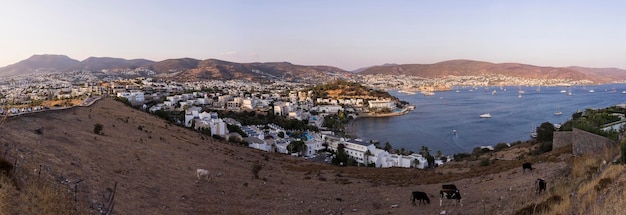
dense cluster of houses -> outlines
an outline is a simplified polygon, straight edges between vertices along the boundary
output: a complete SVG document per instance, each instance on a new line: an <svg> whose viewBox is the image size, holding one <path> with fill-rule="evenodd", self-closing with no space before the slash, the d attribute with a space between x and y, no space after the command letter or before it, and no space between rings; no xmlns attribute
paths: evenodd
<svg viewBox="0 0 626 215"><path fill-rule="evenodd" d="M155 104L149 107L144 105L144 109L150 112L155 112L161 110L169 111L174 110L185 111L184 121L179 124L199 130L206 129L210 130L212 135L216 135L226 138L237 138L247 142L249 147L264 151L289 154L288 146L293 141L303 141L305 146L303 151L292 154L297 156L312 157L325 150L337 151L341 144L349 157L364 165L372 164L377 167L404 167L423 168L428 165L426 158L419 154L404 155L394 154L378 148L372 143L363 142L362 140L342 138L328 131L318 132L309 131L298 137L290 137L288 131L275 124L261 125L244 125L230 118L219 118L218 113L202 111L207 107L211 109L236 110L247 110L272 109L274 114L301 120L308 120L309 124L322 128L324 116L340 112L355 113L365 108L395 108L395 103L390 100L330 99L317 98L314 103L310 92L292 90L286 97L276 93L243 94L238 91L227 91L220 93L190 92L177 95L166 96L163 102ZM146 102L141 90L129 90L122 92L118 92L116 96L126 98L133 103ZM227 125L232 125L240 127L247 137L242 137L237 133L229 131ZM436 160L436 164L443 164L442 160ZM310 112L317 112L315 115Z"/></svg>
<svg viewBox="0 0 626 215"><path fill-rule="evenodd" d="M134 105L143 105L144 110L151 112L161 111L185 111L184 121L179 124L196 129L208 129L212 135L216 135L226 138L240 138L253 148L265 151L289 154L288 146L292 141L301 140L305 143L304 150L293 155L311 157L325 150L337 151L341 144L349 156L361 164L372 164L377 167L408 167L423 168L428 164L425 158L420 154L405 155L393 154L381 149L376 148L374 144L355 139L348 139L336 136L330 131L316 132L310 131L299 137L289 137L290 132L275 124L263 125L243 125L231 118L221 118L214 112L207 112L202 110L209 109L241 111L246 110L272 110L274 114L300 120L308 120L309 124L323 129L324 116L343 112L356 118L356 113L374 109L385 108L394 109L397 105L391 100L349 98L343 99L313 98L312 92L303 91L305 86L301 84L277 82L269 85L262 85L258 83L235 80L225 81L217 81L189 82L183 83L155 81L150 78L140 78L106 83L87 83L80 85L71 85L64 82L55 83L54 87L49 87L44 91L27 89L38 89L34 87L23 87L21 93L29 92L27 97L6 96L2 101L31 101L34 95L35 100L55 98L62 99L98 95L111 95L125 98ZM41 110L48 107L38 106L4 109L0 110L0 114L16 114ZM248 137L241 137L236 133L228 131L228 125L239 126ZM20 95L16 92L4 95ZM4 87L5 92L9 89L16 89ZM211 91L206 89L220 89Z"/></svg>

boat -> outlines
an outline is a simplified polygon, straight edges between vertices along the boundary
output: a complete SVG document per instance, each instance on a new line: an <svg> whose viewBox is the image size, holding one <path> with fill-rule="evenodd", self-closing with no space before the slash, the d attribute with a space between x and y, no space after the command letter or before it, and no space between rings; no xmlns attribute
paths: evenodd
<svg viewBox="0 0 626 215"><path fill-rule="evenodd" d="M494 95L496 94L496 90L493 90L491 94Z"/></svg>
<svg viewBox="0 0 626 215"><path fill-rule="evenodd" d="M478 117L483 118L491 118L491 117L490 113L484 113L486 114L482 114Z"/></svg>
<svg viewBox="0 0 626 215"><path fill-rule="evenodd" d="M538 135L536 131L537 129L534 124L533 122L531 126L531 130L530 134L531 138L536 138Z"/></svg>
<svg viewBox="0 0 626 215"><path fill-rule="evenodd" d="M421 91L421 93L425 96L431 96L435 95L435 93L431 91Z"/></svg>
<svg viewBox="0 0 626 215"><path fill-rule="evenodd" d="M623 93L621 94L626 94L626 90L621 92Z"/></svg>
<svg viewBox="0 0 626 215"><path fill-rule="evenodd" d="M563 89L559 92L561 93L565 93L568 92L564 89Z"/></svg>
<svg viewBox="0 0 626 215"><path fill-rule="evenodd" d="M563 115L562 114L562 112L560 111L558 111L553 114L557 116Z"/></svg>
<svg viewBox="0 0 626 215"><path fill-rule="evenodd" d="M592 89L588 91L590 92L588 93L594 93L596 91Z"/></svg>
<svg viewBox="0 0 626 215"><path fill-rule="evenodd" d="M407 90L401 90L397 92L404 93L405 93L409 95L412 95L417 94L415 92Z"/></svg>

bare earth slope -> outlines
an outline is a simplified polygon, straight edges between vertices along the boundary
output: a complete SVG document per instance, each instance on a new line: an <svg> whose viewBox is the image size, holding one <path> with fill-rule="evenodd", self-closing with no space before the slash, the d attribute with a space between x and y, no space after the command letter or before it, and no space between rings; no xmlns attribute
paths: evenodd
<svg viewBox="0 0 626 215"><path fill-rule="evenodd" d="M72 191L76 181L83 179L79 186L78 201L85 207L96 207L103 202L117 181L114 214L362 214L436 214L445 209L451 214L482 214L484 209L488 214L508 214L535 199L531 189L535 178L540 177L547 179L549 187L561 178L567 165L563 162L549 162L537 163L535 173L522 175L521 167L478 176L451 180L459 172L466 172L471 164L457 163L457 167L444 167L429 171L403 168L384 169L330 166L274 153L266 153L216 140L190 130L171 125L156 117L128 107L111 99L103 99L88 107L77 107L70 109L25 115L8 119L0 128L0 150L9 161L17 160L21 180L38 177L32 171L44 164L40 177ZM465 206L438 205L438 192L442 183L454 183L461 189ZM431 205L411 206L410 193L414 190L426 191L431 197ZM213 180L196 182L196 168L209 169ZM262 167L257 180L252 173L253 166L258 162ZM102 135L94 134L93 129L96 122L103 125ZM497 161L516 166L522 161ZM424 185L424 181L438 182ZM34 131L41 128L42 135Z"/></svg>

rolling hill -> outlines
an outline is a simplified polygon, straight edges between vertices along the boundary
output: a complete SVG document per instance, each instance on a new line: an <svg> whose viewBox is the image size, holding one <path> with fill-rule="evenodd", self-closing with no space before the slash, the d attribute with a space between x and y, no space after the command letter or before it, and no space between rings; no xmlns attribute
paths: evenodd
<svg viewBox="0 0 626 215"><path fill-rule="evenodd" d="M41 74L53 72L66 72L74 70L84 70L99 71L103 69L131 69L139 67L149 68L156 72L158 77L179 81L222 80L241 79L262 82L266 81L279 80L315 83L325 82L354 74L332 66L312 66L296 65L288 62L242 63L231 62L215 59L200 60L189 58L169 59L157 62L143 59L128 60L119 58L103 57L91 57L81 61L74 60L64 55L35 55L27 59L0 69L0 77L5 77L28 74ZM386 64L378 66L366 67L359 69L357 74L365 74L409 75L430 78L444 77L449 75L460 76L479 76L499 74L507 76L540 79L555 79L588 80L598 84L626 80L626 70L615 68L557 67L545 67L516 63L502 63L496 64L487 62L467 60L452 60L431 64Z"/></svg>
<svg viewBox="0 0 626 215"><path fill-rule="evenodd" d="M418 76L428 78L439 78L447 76L482 76L499 74L512 77L518 77L538 79L559 79L582 80L590 80L596 83L605 83L613 81L626 79L626 70L618 69L602 69L579 67L567 67L563 68L557 67L543 67L531 65L515 63L502 63L498 64L480 61L464 60L453 60L430 64L413 64L393 65L377 66L366 69L358 74L373 74L406 75Z"/></svg>
<svg viewBox="0 0 626 215"><path fill-rule="evenodd" d="M53 55L45 54L43 55L34 55L29 58L8 66L0 68L0 76L13 76L36 73L37 74L41 74L53 72L59 72L66 71L73 67L77 66L81 62L77 60L72 59L67 56L63 55Z"/></svg>
<svg viewBox="0 0 626 215"><path fill-rule="evenodd" d="M570 192L564 186L572 175L582 178L598 174L587 169L598 170L598 158L580 167L571 155L571 148L523 159L533 162L533 174L523 174L520 168L523 161L514 158L528 153L533 144L522 144L500 152L487 154L482 159L498 158L485 167L477 161L452 162L433 170L397 168L338 167L281 154L264 152L212 138L188 129L179 127L147 113L126 106L110 98L105 98L88 107L77 107L61 110L53 110L2 119L0 126L0 151L4 152L0 157L15 164L13 176L21 190L14 189L6 180L6 175L0 170L0 214L77 214L99 214L99 210L108 208L106 201L115 189L113 214L394 214L438 214L444 209L450 214L519 214L520 209L533 204L546 202L554 196L568 198ZM463 206L453 206L446 201L442 207L436 202L442 183L459 185L464 199ZM412 206L410 199L411 191L421 190L429 194L432 204ZM539 177L546 178L549 193L538 196L534 194L532 184ZM612 183L604 186L618 187L626 183L623 167L612 172ZM587 206L600 208L593 199L573 198L571 204L580 207ZM197 167L211 171L212 181L196 180ZM102 124L102 134L94 134L95 124ZM619 209L623 203L618 202L604 209ZM596 192L592 183L590 192ZM258 178L253 175L258 170Z"/></svg>
<svg viewBox="0 0 626 215"><path fill-rule="evenodd" d="M222 80L236 79L258 81L262 82L279 79L289 81L310 82L314 83L324 80L330 80L337 76L342 76L348 74L343 69L327 66L310 66L296 65L286 62L252 63L237 63L214 59L199 60L190 58L170 59L157 62L143 59L126 60L121 58L101 57L90 57L82 61L75 60L63 55L35 55L27 59L0 69L0 77L6 77L30 74L42 74L54 72L69 72L75 70L81 70L100 71L104 69L132 69L140 67L148 68L156 72L158 77L179 81Z"/></svg>

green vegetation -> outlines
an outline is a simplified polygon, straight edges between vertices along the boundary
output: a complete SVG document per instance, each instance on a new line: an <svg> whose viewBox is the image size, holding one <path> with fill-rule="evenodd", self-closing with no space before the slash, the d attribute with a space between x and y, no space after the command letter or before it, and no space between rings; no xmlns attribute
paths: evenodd
<svg viewBox="0 0 626 215"><path fill-rule="evenodd" d="M254 163L252 167L252 172L255 179L258 179L259 177L259 173L262 168L262 164L258 161Z"/></svg>
<svg viewBox="0 0 626 215"><path fill-rule="evenodd" d="M579 111L571 116L573 118L562 125L561 130L570 131L575 128L596 134L603 136L616 141L618 141L619 131L614 130L606 131L602 130L602 126L612 123L619 122L621 118L616 114L625 114L625 109L615 106L603 109L587 109L583 112Z"/></svg>
<svg viewBox="0 0 626 215"><path fill-rule="evenodd" d="M103 125L99 123L95 123L97 124L94 124L93 132L96 134L102 134L103 126Z"/></svg>
<svg viewBox="0 0 626 215"><path fill-rule="evenodd" d="M345 127L349 122L349 121L353 119L352 116L346 116L345 112L341 111L339 111L337 115L329 115L324 117L324 121L322 125L324 127L336 133L345 135Z"/></svg>
<svg viewBox="0 0 626 215"><path fill-rule="evenodd" d="M234 125L228 124L226 125L228 130L228 131L233 132L237 132L239 134L243 137L248 137L248 135L244 132L243 131L241 128L241 127Z"/></svg>
<svg viewBox="0 0 626 215"><path fill-rule="evenodd" d="M128 106L132 107L132 105L128 99L124 97L114 97L115 100L123 103L127 105Z"/></svg>
<svg viewBox="0 0 626 215"><path fill-rule="evenodd" d="M309 89L303 90L306 92L312 91L312 97L315 101L318 98L329 98L333 99L352 98L361 98L367 100L381 98L389 98L397 103L400 107L409 103L401 101L397 98L391 95L387 92L382 90L374 89L364 86L359 83L342 80L336 80L336 81L316 86Z"/></svg>
<svg viewBox="0 0 626 215"><path fill-rule="evenodd" d="M228 111L217 111L220 118L232 118L238 121L244 125L264 125L272 123L276 124L287 130L298 130L307 131L305 130L319 131L318 127L308 125L308 120L289 119L285 117L281 116L277 116L273 114L269 113L260 113L253 111L244 111L240 112Z"/></svg>
<svg viewBox="0 0 626 215"><path fill-rule="evenodd" d="M300 154L304 152L306 148L304 141L292 141L287 147L289 153L298 153Z"/></svg>

